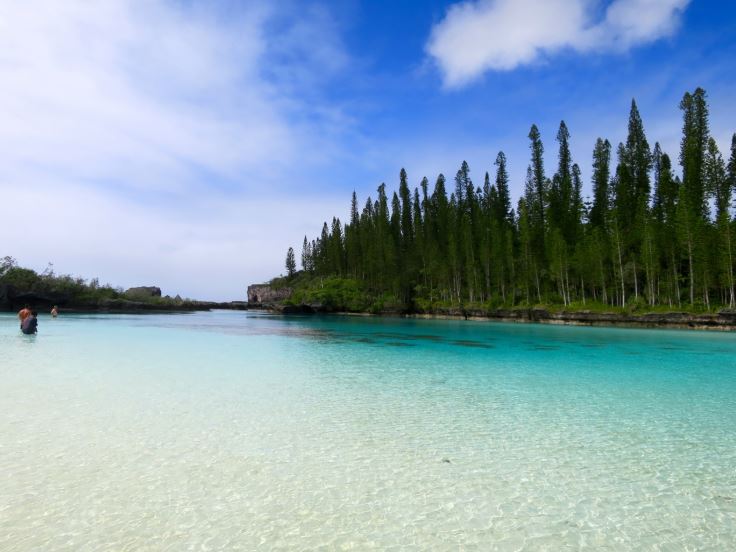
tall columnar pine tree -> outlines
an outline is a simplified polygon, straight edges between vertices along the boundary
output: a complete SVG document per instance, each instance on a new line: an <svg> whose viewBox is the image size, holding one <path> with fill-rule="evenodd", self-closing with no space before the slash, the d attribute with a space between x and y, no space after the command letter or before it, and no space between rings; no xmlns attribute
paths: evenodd
<svg viewBox="0 0 736 552"><path fill-rule="evenodd" d="M730 212L732 193L732 187L727 174L726 165L715 141L711 136L708 141L704 166L704 180L705 188L714 199L716 211L716 247L710 249L714 256L712 260L717 268L716 275L724 296L720 301L732 307L736 304L736 298L734 294L734 258L732 226L730 218Z"/></svg>
<svg viewBox="0 0 736 552"><path fill-rule="evenodd" d="M540 134L536 125L532 125L529 133L531 157L527 179L525 195L529 212L532 237L532 247L536 264L544 265L544 240L546 229L545 222L548 204L548 192L550 185L545 175L544 166L544 149Z"/></svg>
<svg viewBox="0 0 736 552"><path fill-rule="evenodd" d="M705 304L709 303L705 257L705 239L706 227L709 211L705 193L704 170L704 163L709 132L709 118L705 91L698 87L693 94L685 93L680 105L683 115L683 137L681 143L680 160L683 176L679 209L680 236L685 246L685 253L688 264L689 292L690 303L694 305L696 294L701 295Z"/></svg>
<svg viewBox="0 0 736 552"><path fill-rule="evenodd" d="M306 236L304 238L301 257L301 265L303 270L307 272L311 272L313 268L312 263L312 255L311 246Z"/></svg>
<svg viewBox="0 0 736 552"><path fill-rule="evenodd" d="M678 217L679 180L673 175L670 157L660 149L660 144L656 142L653 154L654 180L654 195L652 211L652 223L655 228L656 242L660 260L661 276L659 288L669 306L681 306L681 300L679 262L680 251L677 239Z"/></svg>
<svg viewBox="0 0 736 552"><path fill-rule="evenodd" d="M356 192L354 190L351 199L350 222L345 228L344 236L345 242L345 251L344 255L345 261L345 270L348 275L357 278L360 274L360 260L362 257L362 251L360 235L360 216L358 208L358 201Z"/></svg>
<svg viewBox="0 0 736 552"><path fill-rule="evenodd" d="M509 189L509 179L506 156L502 150L497 155L495 163L496 168L495 183L489 189L487 201L489 214L484 232L490 250L491 263L489 263L489 274L491 267L495 267L495 281L500 292L502 303L506 303L510 297L512 303L515 302L514 294L509 292L514 285L512 276L514 272L514 244L515 224ZM489 297L493 295L493 291L489 285L486 292Z"/></svg>
<svg viewBox="0 0 736 552"><path fill-rule="evenodd" d="M294 251L292 247L289 247L287 253L285 263L287 274L289 278L293 277L296 272L296 264Z"/></svg>
<svg viewBox="0 0 736 552"><path fill-rule="evenodd" d="M609 264L608 249L608 231L610 219L610 200L611 194L609 190L610 174L611 144L607 139L598 138L593 151L593 167L592 178L593 202L590 211L588 229L590 242L588 248L590 255L589 260L593 267L589 279L593 296L597 299L599 294L601 302L608 303L608 272L606 268Z"/></svg>
<svg viewBox="0 0 736 552"><path fill-rule="evenodd" d="M611 145L609 141L598 138L593 153L593 174L592 178L593 194L593 203L590 215L590 224L592 228L599 229L604 229L609 213L610 197L609 191L610 171Z"/></svg>
<svg viewBox="0 0 736 552"><path fill-rule="evenodd" d="M627 228L625 243L627 259L634 285L634 294L637 300L641 289L639 270L642 264L647 265L651 255L652 235L648 227L650 192L650 172L652 164L651 150L645 135L642 120L635 101L632 99L628 128L627 140L620 159L622 191L626 194L626 201L621 204L629 210L625 213L621 212L623 225ZM652 275L647 271L647 279L651 283Z"/></svg>

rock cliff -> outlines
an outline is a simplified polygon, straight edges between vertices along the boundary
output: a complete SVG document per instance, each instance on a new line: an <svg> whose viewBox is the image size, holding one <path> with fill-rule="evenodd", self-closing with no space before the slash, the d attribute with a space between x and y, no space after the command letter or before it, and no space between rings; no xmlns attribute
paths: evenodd
<svg viewBox="0 0 736 552"><path fill-rule="evenodd" d="M288 299L291 295L293 290L288 287L274 289L273 290L269 284L256 284L248 286L247 291L248 303L251 305L260 305L277 303Z"/></svg>

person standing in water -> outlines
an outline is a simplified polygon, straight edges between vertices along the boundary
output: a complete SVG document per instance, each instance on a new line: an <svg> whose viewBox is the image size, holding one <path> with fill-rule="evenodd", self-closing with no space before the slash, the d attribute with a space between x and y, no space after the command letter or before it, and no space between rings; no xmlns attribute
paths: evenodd
<svg viewBox="0 0 736 552"><path fill-rule="evenodd" d="M50 313L53 318L56 318L58 315L58 308L55 304L52 308Z"/></svg>
<svg viewBox="0 0 736 552"><path fill-rule="evenodd" d="M21 325L21 330L24 334L29 335L37 333L37 324L38 326L37 317L37 313L35 310L30 312L32 313L24 319Z"/></svg>
<svg viewBox="0 0 736 552"><path fill-rule="evenodd" d="M19 311L17 316L20 322L20 327L22 328L23 327L23 323L30 315L31 317L32 312L28 304L25 304L23 308Z"/></svg>

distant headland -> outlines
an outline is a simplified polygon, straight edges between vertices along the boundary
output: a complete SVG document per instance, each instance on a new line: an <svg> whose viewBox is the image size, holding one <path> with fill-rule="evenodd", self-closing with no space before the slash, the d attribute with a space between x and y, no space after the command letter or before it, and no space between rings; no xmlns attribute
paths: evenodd
<svg viewBox="0 0 736 552"><path fill-rule="evenodd" d="M202 301L176 296L163 296L160 288L156 286L131 287L125 290L106 284L100 284L97 278L89 280L68 275L58 275L50 268L39 274L34 270L18 266L14 258L7 256L0 260L0 311L15 311L27 305L37 309L49 309L55 305L68 312L98 312L123 313L168 312L206 310L213 309L244 309L247 305L244 301L221 302Z"/></svg>

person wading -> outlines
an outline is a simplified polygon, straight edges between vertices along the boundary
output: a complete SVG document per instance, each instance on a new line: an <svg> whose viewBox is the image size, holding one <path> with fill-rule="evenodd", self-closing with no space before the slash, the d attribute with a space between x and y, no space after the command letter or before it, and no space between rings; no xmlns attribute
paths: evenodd
<svg viewBox="0 0 736 552"><path fill-rule="evenodd" d="M31 316L32 312L28 304L26 304L18 313L18 317L20 324L21 329L23 325L23 323L29 316Z"/></svg>
<svg viewBox="0 0 736 552"><path fill-rule="evenodd" d="M29 335L37 333L37 324L38 326L37 317L37 313L35 310L30 312L32 313L25 318L21 324L21 331L25 334Z"/></svg>

